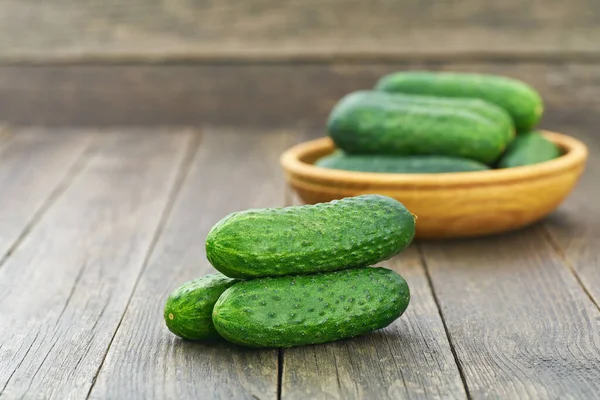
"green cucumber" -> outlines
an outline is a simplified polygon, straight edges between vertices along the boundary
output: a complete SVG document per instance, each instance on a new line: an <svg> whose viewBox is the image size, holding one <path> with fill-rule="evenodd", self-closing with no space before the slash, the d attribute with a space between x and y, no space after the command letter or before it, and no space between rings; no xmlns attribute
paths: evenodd
<svg viewBox="0 0 600 400"><path fill-rule="evenodd" d="M555 159L561 155L561 151L559 147L545 137L538 131L529 132L521 134L514 140L498 163L498 168L508 168L535 164Z"/></svg>
<svg viewBox="0 0 600 400"><path fill-rule="evenodd" d="M264 278L241 282L226 290L216 303L213 312L213 322L220 335L230 342L250 347L289 347L329 342L356 336L386 327L405 312L410 300L410 292L406 281L397 273L386 268L366 267L318 274Z"/></svg>
<svg viewBox="0 0 600 400"><path fill-rule="evenodd" d="M448 109L463 110L468 110L476 113L502 126L509 142L515 138L516 131L512 117L505 109L495 104L482 99L465 97L445 97L424 95L384 92L390 94L389 101L436 107L443 107Z"/></svg>
<svg viewBox="0 0 600 400"><path fill-rule="evenodd" d="M346 198L325 203L281 208L252 209L230 214L213 226L206 239L206 252L208 260L217 270L230 277L237 278L253 278L294 274L309 274L370 265L389 258L405 249L411 242L415 233L415 218L403 204L387 196L373 194Z"/></svg>
<svg viewBox="0 0 600 400"><path fill-rule="evenodd" d="M185 283L173 291L167 299L164 309L164 317L167 328L174 334L184 339L193 340L215 340L221 337L215 329L212 320L212 313L214 305L221 294L239 280L227 277L219 273L204 276Z"/></svg>
<svg viewBox="0 0 600 400"><path fill-rule="evenodd" d="M490 167L477 161L457 157L437 156L401 156L379 155L349 155L342 152L336 152L319 159L314 165L323 168L364 172L389 173L443 173L477 171L489 170Z"/></svg>
<svg viewBox="0 0 600 400"><path fill-rule="evenodd" d="M470 109L440 104L423 104L406 101L398 101L394 93L361 90L346 94L332 109L327 122L327 130L336 147L350 154L430 155L451 156L471 159L487 164L493 163L504 151L512 136L509 127Z"/></svg>
<svg viewBox="0 0 600 400"><path fill-rule="evenodd" d="M511 115L518 133L530 131L539 122L544 110L543 100L538 92L525 82L510 77L489 74L434 71L401 71L386 75L380 78L373 89L389 92L437 96L444 97L465 97L478 98L495 104L506 110Z"/></svg>

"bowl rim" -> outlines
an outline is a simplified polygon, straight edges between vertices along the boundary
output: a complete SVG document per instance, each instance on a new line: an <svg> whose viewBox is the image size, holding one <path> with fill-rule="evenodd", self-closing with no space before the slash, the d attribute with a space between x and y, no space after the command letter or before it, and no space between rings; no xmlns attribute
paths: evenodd
<svg viewBox="0 0 600 400"><path fill-rule="evenodd" d="M538 129L544 136L560 147L565 152L560 156L551 160L531 165L508 168L477 171L442 173L421 173L417 174L395 173L361 172L329 169L315 166L301 160L305 156L335 148L334 142L327 136L303 142L295 145L284 151L280 157L280 164L288 175L298 178L302 177L311 181L329 184L336 186L340 184L375 186L411 186L426 187L487 185L537 179L578 168L586 161L588 154L587 146L579 140L571 136L542 129Z"/></svg>

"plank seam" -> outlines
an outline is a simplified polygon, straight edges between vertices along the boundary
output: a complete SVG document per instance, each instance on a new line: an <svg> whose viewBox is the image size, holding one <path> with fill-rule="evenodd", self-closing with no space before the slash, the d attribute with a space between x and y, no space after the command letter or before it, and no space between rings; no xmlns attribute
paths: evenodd
<svg viewBox="0 0 600 400"><path fill-rule="evenodd" d="M0 260L0 268L4 267L3 266L37 224L42 219L45 214L73 182L85 167L87 163L92 157L97 150L96 137L92 136L90 143L81 153L74 163L70 166L65 174L43 203L39 209L35 211L30 221L28 221L22 231Z"/></svg>
<svg viewBox="0 0 600 400"><path fill-rule="evenodd" d="M549 230L547 226L543 225L541 229L543 235L548 242L550 246L553 250L558 256L565 265L566 267L574 277L583 291L587 296L591 302L595 305L598 310L600 310L600 305L594 298L594 297L582 280L580 276L577 272L573 264L569 259L565 252Z"/></svg>
<svg viewBox="0 0 600 400"><path fill-rule="evenodd" d="M331 354L333 355L335 371L336 375L336 379L339 390L342 391L342 387L340 379L338 366L337 361L337 359L335 351Z"/></svg>
<svg viewBox="0 0 600 400"><path fill-rule="evenodd" d="M283 369L283 365L284 361L283 354L283 349L279 348L281 349L278 349L278 366L277 387L277 400L281 400L282 394L282 389Z"/></svg>
<svg viewBox="0 0 600 400"><path fill-rule="evenodd" d="M383 63L424 62L483 62L506 63L520 62L541 63L554 63L558 64L566 62L585 63L600 63L600 53L596 51L580 51L576 50L558 51L531 51L525 52L472 50L448 53L444 52L408 52L386 51L349 51L330 49L322 52L310 51L293 51L289 52L273 51L232 52L220 51L213 52L209 51L199 52L195 54L183 53L157 54L132 53L126 54L115 54L95 52L89 52L78 54L18 54L0 57L0 66L118 65L190 65L194 64L225 65L330 64L340 63L357 64Z"/></svg>
<svg viewBox="0 0 600 400"><path fill-rule="evenodd" d="M29 384L27 388L23 394L23 396L25 399L28 392L29 392L34 381L36 377L44 365L53 350L57 344L58 342L58 338L51 346L43 358L41 363L39 364L34 373L29 380ZM55 333L52 338L53 340L56 336L56 335Z"/></svg>
<svg viewBox="0 0 600 400"><path fill-rule="evenodd" d="M63 307L56 320L55 326L54 327L56 328L61 320L65 312L69 305L77 287L83 275L87 268L87 263L84 263L77 274L68 296Z"/></svg>
<svg viewBox="0 0 600 400"><path fill-rule="evenodd" d="M467 400L472 400L472 399L467 382L465 373L462 367L448 328L445 317L444 317L439 299L435 291L434 287L421 243L417 243L416 245L423 268L427 279L427 283L437 308L439 316L442 322L443 326L449 345L463 385L466 393Z"/></svg>
<svg viewBox="0 0 600 400"><path fill-rule="evenodd" d="M4 392L5 391L17 370L19 369L23 362L27 357L32 348L35 344L35 342L39 336L40 332L38 331L24 355L11 373L8 378L6 382L0 391L0 396L2 396ZM20 349L16 351L18 352Z"/></svg>
<svg viewBox="0 0 600 400"><path fill-rule="evenodd" d="M121 326L139 282L151 259L159 239L163 232L182 187L188 176L194 159L200 145L200 134L194 131L188 142L188 149L185 151L181 161L167 201L159 219L156 230L149 245L147 252L124 309L114 332L110 340L100 363L94 375L88 392L85 400L89 399L94 388L98 377L102 369L113 342Z"/></svg>

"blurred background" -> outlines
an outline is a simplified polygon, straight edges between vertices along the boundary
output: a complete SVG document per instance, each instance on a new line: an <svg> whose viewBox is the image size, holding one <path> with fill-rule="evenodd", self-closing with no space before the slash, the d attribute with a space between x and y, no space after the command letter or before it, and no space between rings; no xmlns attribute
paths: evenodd
<svg viewBox="0 0 600 400"><path fill-rule="evenodd" d="M394 70L425 69L488 72L521 78L539 90L548 105L541 127L557 130L564 126L594 126L600 99L600 2L596 0L507 0L494 2L477 0L299 0L291 1L269 0L58 0L43 2L28 0L0 0L0 119L13 124L97 126L215 124L233 126L303 127L321 129L332 105L346 92L372 86L380 76Z"/></svg>

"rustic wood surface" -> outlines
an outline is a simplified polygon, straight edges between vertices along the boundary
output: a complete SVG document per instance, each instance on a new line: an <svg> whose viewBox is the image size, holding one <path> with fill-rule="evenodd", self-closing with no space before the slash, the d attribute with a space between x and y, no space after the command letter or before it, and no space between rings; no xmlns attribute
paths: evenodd
<svg viewBox="0 0 600 400"><path fill-rule="evenodd" d="M211 227L228 213L250 207L280 206L282 201L283 183L279 169L273 168L281 151L290 145L287 135L276 132L266 133L255 137L224 130L205 130L202 135L199 152L193 160L182 190L135 292L91 395L98 399L113 398L157 399L170 398L276 398L278 388L278 350L250 351L222 344L206 345L180 340L170 333L164 324L163 313L164 302L171 291L185 282L202 275L217 272L205 258L204 240ZM147 382L162 382L162 385L148 385Z"/></svg>
<svg viewBox="0 0 600 400"><path fill-rule="evenodd" d="M526 1L512 0L495 3L470 0L430 1L411 0L407 1L382 0L374 3L357 0L290 0L286 1L248 0L241 2L234 0L133 0L125 2L113 0L58 0L42 3L18 0L3 0L0 16L0 55L3 60L96 59L116 59L213 58L217 57L251 58L321 57L352 56L360 58L367 56L440 53L450 55L465 53L539 55L570 52L575 55L598 54L600 50L599 3L594 0L555 1L551 0Z"/></svg>
<svg viewBox="0 0 600 400"><path fill-rule="evenodd" d="M0 338L0 391L5 398L82 398L86 397L122 317L159 225L161 215L170 196L190 135L181 132L150 136L115 132L103 138L96 153L91 156L64 192L40 219L0 269ZM22 158L23 164L36 161ZM46 171L38 171L42 179Z"/></svg>
<svg viewBox="0 0 600 400"><path fill-rule="evenodd" d="M575 271L577 277L597 306L600 308L600 258L597 253L600 248L600 216L598 202L594 200L600 197L600 187L597 182L600 175L600 161L596 155L600 147L600 137L595 129L579 131L575 131L588 146L595 150L588 161L586 172L582 178L580 185L582 189L575 192L571 198L560 211L552 215L544 225L549 232L549 239L565 262Z"/></svg>
<svg viewBox="0 0 600 400"><path fill-rule="evenodd" d="M564 121L564 129L587 141L591 154L589 168L572 196L548 220L517 232L482 239L415 242L405 253L383 264L398 270L409 282L413 299L405 315L389 327L375 333L337 343L283 350L253 350L223 343L213 346L178 340L165 328L161 311L168 293L186 280L214 271L204 257L203 239L212 225L229 212L250 207L276 206L287 203L278 157L283 148L321 134L318 130L249 130L216 128L147 130L143 129L61 130L12 128L0 152L0 178L7 171L25 171L0 180L21 203L5 203L20 215L7 242L11 248L0 269L0 399L37 398L51 399L122 398L134 399L195 398L303 399L442 398L595 399L600 389L600 311L598 307L597 242L600 207L594 202L600 143L592 126Z"/></svg>
<svg viewBox="0 0 600 400"><path fill-rule="evenodd" d="M246 127L251 126L294 127L323 129L332 106L345 94L354 90L372 88L379 77L392 71L419 69L468 71L501 74L524 80L536 88L543 96L547 107L541 126L553 130L559 125L600 124L600 118L596 110L600 108L600 67L594 63L543 63L521 62L500 63L467 61L459 62L446 61L430 62L411 61L402 63L235 65L226 64L200 65L128 65L0 66L0 119L15 124L102 126L141 125L152 126L159 124L183 126L205 124Z"/></svg>
<svg viewBox="0 0 600 400"><path fill-rule="evenodd" d="M590 124L600 124L600 119L594 111L599 105L600 24L600 3L594 0L557 1L553 0L508 0L497 4L475 0L421 1L382 0L373 4L355 0L318 1L230 0L133 0L128 2L92 0L56 0L39 4L31 1L5 0L0 5L0 121L19 124L99 126L176 125L220 124L218 125L321 128L333 103L350 90L371 87L378 77L393 70L417 68L467 70L505 74L530 81L549 102L544 122L591 120Z"/></svg>
<svg viewBox="0 0 600 400"><path fill-rule="evenodd" d="M593 398L600 390L600 310L590 300L574 276L539 228L535 227L516 233L485 239L421 245L434 290L439 300L441 313L448 327L449 337L465 375L467 388L473 398Z"/></svg>
<svg viewBox="0 0 600 400"><path fill-rule="evenodd" d="M0 141L0 230L0 258L2 258L14 248L30 227L37 219L52 203L68 183L73 173L77 172L82 154L91 144L92 135L87 133L59 132L53 137L34 130L21 131L15 136L7 129Z"/></svg>

